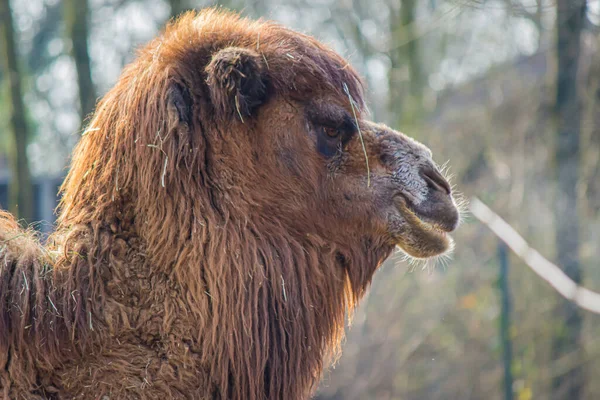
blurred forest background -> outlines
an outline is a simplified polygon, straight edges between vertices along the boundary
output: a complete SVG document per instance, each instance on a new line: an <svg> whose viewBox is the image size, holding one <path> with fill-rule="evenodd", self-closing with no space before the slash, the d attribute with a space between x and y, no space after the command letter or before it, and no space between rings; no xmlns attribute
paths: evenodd
<svg viewBox="0 0 600 400"><path fill-rule="evenodd" d="M247 15L272 19L319 38L349 58L366 79L373 117L416 138L431 147L439 163L449 160L456 185L466 196L477 195L516 228L540 252L563 268L572 279L600 292L600 12L599 0L231 0L217 3ZM600 399L600 344L594 332L600 332L600 316L576 308L530 271L519 258L509 255L487 228L469 217L455 236L457 244L452 262L426 268L404 262L398 253L376 276L372 289L355 316L341 359L325 376L317 396L318 400L359 399ZM45 232L52 229L57 188L68 164L68 156L97 100L115 83L123 66L135 56L135 48L155 36L169 19L185 10L218 4L199 0L0 0L0 203L26 220Z"/></svg>

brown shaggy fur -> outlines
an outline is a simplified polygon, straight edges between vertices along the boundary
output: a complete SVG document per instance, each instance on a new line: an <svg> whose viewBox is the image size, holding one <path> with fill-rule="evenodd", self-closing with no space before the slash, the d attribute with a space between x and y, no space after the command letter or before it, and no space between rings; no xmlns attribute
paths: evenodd
<svg viewBox="0 0 600 400"><path fill-rule="evenodd" d="M10 214L0 214L0 399L55 399L302 399L311 396L326 361L335 356L343 335L345 318L363 295L376 269L400 240L391 236L386 220L375 213L383 208L384 169L401 156L384 150L403 143L420 152L424 147L382 126L361 122L372 175L367 187L365 161L361 143L355 136L332 146L326 136L315 139L311 116L316 108L325 118L336 113L331 104L348 113L362 106L362 86L355 72L342 58L313 39L268 22L252 22L222 11L209 10L185 15L141 51L137 60L126 68L116 86L104 97L73 155L71 168L64 186L57 230L43 248L32 234L21 230ZM429 157L424 149L415 160Z"/></svg>

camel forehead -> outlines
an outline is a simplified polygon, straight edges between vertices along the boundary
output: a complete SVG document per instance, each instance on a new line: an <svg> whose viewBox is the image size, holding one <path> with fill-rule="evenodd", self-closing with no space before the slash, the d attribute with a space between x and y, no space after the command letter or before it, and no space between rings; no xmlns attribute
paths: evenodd
<svg viewBox="0 0 600 400"><path fill-rule="evenodd" d="M214 9L209 9L194 13L188 13L167 28L161 41L161 45L167 47L176 47L176 51L167 53L185 63L189 59L181 54L193 55L194 60L202 59L203 63L208 63L212 55L225 47L234 46L252 50L260 54L264 60L273 89L278 93L302 98L314 95L318 92L333 92L334 95L347 96L345 87L359 105L364 105L362 79L343 57L311 36L296 32L271 21L250 20L232 12Z"/></svg>

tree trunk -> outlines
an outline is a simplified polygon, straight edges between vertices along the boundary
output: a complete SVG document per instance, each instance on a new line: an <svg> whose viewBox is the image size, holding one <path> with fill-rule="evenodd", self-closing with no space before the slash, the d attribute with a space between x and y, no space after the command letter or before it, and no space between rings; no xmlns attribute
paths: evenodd
<svg viewBox="0 0 600 400"><path fill-rule="evenodd" d="M71 53L75 63L77 72L79 90L80 108L80 113L83 126L86 117L92 113L95 107L96 98L96 94L91 74L91 63L88 48L88 0L65 0L64 4L66 31L71 43Z"/></svg>
<svg viewBox="0 0 600 400"><path fill-rule="evenodd" d="M394 116L393 121L394 128L405 128L418 122L422 107L423 85L423 73L419 51L419 46L415 24L415 19L417 0L402 0L399 13L393 11L395 4L390 4L390 17L391 45L390 54L391 66L389 74L389 112Z"/></svg>
<svg viewBox="0 0 600 400"><path fill-rule="evenodd" d="M579 175L580 150L581 107L577 83L580 49L580 38L584 20L586 5L586 0L557 0L557 50L558 68L556 86L556 107L555 111L557 131L557 137L555 155L557 179L557 192L555 208L557 262L568 276L579 284L582 279L579 261L579 226L577 192L577 186ZM575 356L575 367L566 371L561 371L553 378L553 399L567 399L576 400L582 398L585 380L583 367L582 328L582 318L580 310L572 303L560 298L557 313L560 320L553 342L553 359L556 361L568 355Z"/></svg>
<svg viewBox="0 0 600 400"><path fill-rule="evenodd" d="M11 105L10 116L10 125L13 135L13 148L11 160L13 173L10 188L10 207L15 215L27 222L32 222L33 216L33 193L28 159L26 150L29 136L22 91L21 82L22 77L19 65L15 42L15 34L9 0L0 0L0 26L2 47L0 57L3 61L3 65L10 88L9 97Z"/></svg>

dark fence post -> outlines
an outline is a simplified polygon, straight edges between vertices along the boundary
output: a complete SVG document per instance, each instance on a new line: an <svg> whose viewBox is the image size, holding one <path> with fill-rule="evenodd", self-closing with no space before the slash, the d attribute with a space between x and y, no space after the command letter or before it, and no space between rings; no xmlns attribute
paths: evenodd
<svg viewBox="0 0 600 400"><path fill-rule="evenodd" d="M512 342L510 330L511 325L510 320L511 307L508 274L509 270L508 259L508 250L506 245L501 241L498 246L498 256L500 265L499 282L499 286L501 293L501 308L500 331L502 342L504 373L504 386L505 400L513 400L513 387L512 364Z"/></svg>

